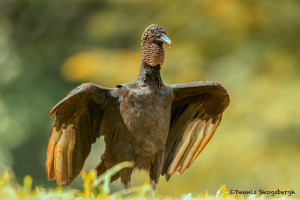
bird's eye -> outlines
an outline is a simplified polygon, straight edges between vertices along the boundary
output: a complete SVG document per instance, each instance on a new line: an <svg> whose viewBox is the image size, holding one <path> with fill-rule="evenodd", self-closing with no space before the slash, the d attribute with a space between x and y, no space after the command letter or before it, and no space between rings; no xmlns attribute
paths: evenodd
<svg viewBox="0 0 300 200"><path fill-rule="evenodd" d="M153 34L156 32L154 30L150 30L152 35Z"/></svg>

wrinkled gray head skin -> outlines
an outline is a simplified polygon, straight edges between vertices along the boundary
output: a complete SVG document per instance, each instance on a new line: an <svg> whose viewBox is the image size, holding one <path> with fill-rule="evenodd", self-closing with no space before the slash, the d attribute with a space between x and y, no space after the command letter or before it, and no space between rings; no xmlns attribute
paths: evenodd
<svg viewBox="0 0 300 200"><path fill-rule="evenodd" d="M169 45L170 48L172 44L172 43L170 39L167 37L166 32L164 29L156 24L152 24L146 28L142 36L142 41L141 45L142 53L142 58L144 62L153 67L158 65L162 66L164 62L164 54L163 43L165 43Z"/></svg>
<svg viewBox="0 0 300 200"><path fill-rule="evenodd" d="M147 40L149 42L153 42L164 43L168 44L171 48L172 41L167 37L166 32L163 28L156 24L151 24L153 25L148 26L145 30L142 37L142 40Z"/></svg>

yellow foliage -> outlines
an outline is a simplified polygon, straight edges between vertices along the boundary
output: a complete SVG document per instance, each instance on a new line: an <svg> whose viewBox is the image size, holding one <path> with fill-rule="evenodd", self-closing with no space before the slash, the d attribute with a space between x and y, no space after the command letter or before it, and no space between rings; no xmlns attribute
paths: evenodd
<svg viewBox="0 0 300 200"><path fill-rule="evenodd" d="M25 176L22 187L13 181L11 173L4 171L0 177L0 199L16 199L14 200L23 199L33 200L38 199L48 200L53 199L59 199L63 200L67 199L87 200L114 199L168 199L177 199L170 196L166 197L156 197L149 184L144 184L141 186L119 191L111 194L109 188L104 184L109 184L111 176L123 168L128 167L132 167L132 162L125 162L117 165L101 176L97 178L95 169L89 172L82 172L83 186L83 191L75 190L70 188L64 189L58 186L55 190L36 187L35 190L31 190L32 184L32 180L31 176ZM198 199L212 200L216 199L237 200L257 200L272 199L274 200L278 199L286 200L294 198L283 196L279 198L268 198L263 195L259 196L253 195L247 195L249 196L229 194L227 189L223 184L217 192L215 196L207 193L198 195L197 197L193 197L191 193L184 195L179 199L187 200ZM95 190L97 186L99 190Z"/></svg>

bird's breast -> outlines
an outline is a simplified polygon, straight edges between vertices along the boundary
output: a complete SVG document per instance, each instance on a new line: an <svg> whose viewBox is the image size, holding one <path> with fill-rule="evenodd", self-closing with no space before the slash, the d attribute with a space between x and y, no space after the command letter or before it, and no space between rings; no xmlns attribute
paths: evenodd
<svg viewBox="0 0 300 200"><path fill-rule="evenodd" d="M133 89L129 91L127 96L123 97L122 101L120 105L120 111L124 122L129 131L134 143L140 147L144 148L143 151L157 151L159 146L164 146L167 136L169 127L171 112L171 105L173 97L173 94L171 90L164 85L159 92L155 92L146 87Z"/></svg>

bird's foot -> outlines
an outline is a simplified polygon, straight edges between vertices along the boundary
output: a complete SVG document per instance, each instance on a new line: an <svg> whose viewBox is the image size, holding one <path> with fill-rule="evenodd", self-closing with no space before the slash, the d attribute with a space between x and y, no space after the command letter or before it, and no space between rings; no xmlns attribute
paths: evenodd
<svg viewBox="0 0 300 200"><path fill-rule="evenodd" d="M151 193L153 198L155 197L155 191L157 182L158 184L158 179L156 180L150 180L150 184L152 188L152 189Z"/></svg>
<svg viewBox="0 0 300 200"><path fill-rule="evenodd" d="M130 181L128 182L123 184L125 189L127 190L127 189L131 188L131 182Z"/></svg>
<svg viewBox="0 0 300 200"><path fill-rule="evenodd" d="M153 190L155 191L156 187L156 181L154 180L150 180L150 185L151 185Z"/></svg>
<svg viewBox="0 0 300 200"><path fill-rule="evenodd" d="M130 181L126 183L123 183L123 185L126 191L125 190L125 194L124 198L127 199L129 198L129 194L128 189L132 188L131 187L131 182Z"/></svg>
<svg viewBox="0 0 300 200"><path fill-rule="evenodd" d="M155 198L155 194L156 182L155 180L150 180L150 184L152 188L152 190L150 191L152 198Z"/></svg>

